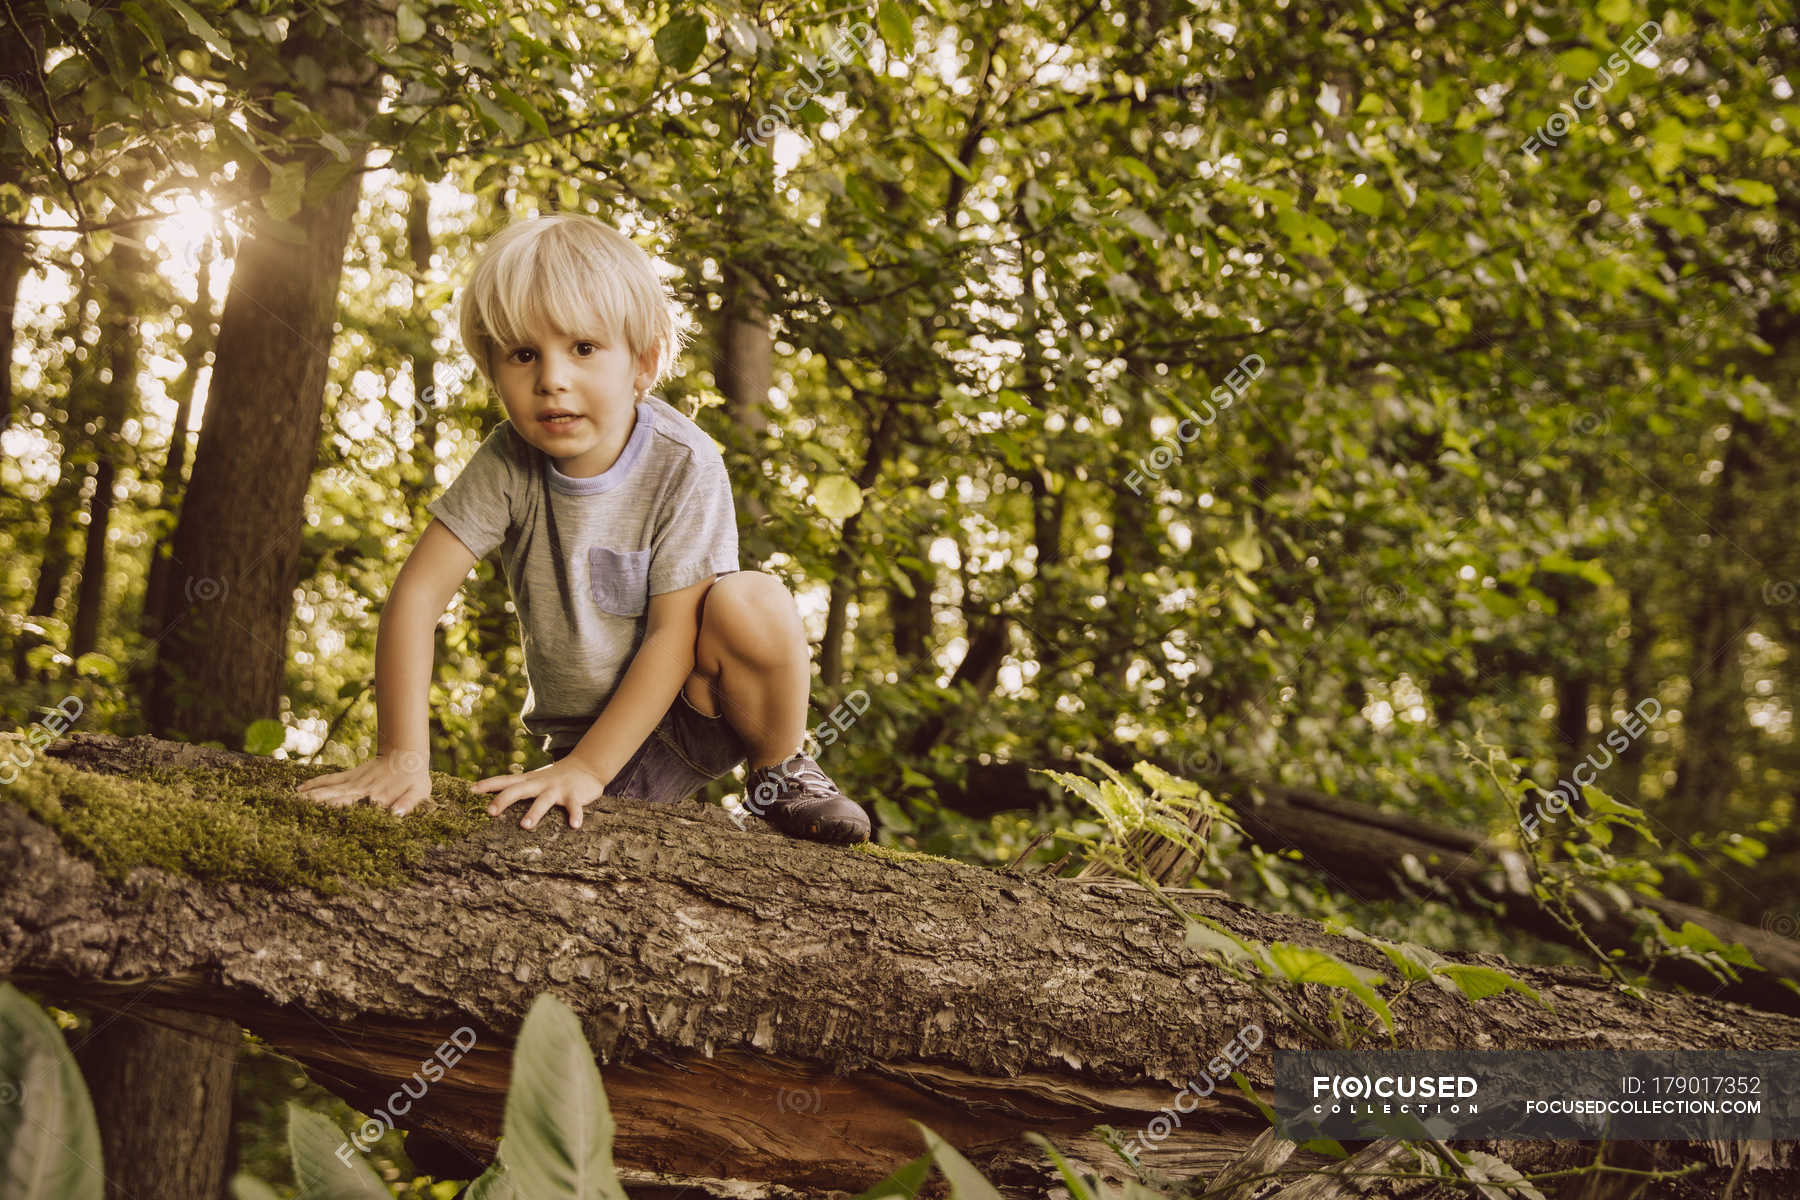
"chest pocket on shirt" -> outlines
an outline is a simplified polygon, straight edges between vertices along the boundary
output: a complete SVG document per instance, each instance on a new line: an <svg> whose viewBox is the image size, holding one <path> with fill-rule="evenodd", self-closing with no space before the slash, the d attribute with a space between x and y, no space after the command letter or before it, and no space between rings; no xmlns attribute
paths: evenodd
<svg viewBox="0 0 1800 1200"><path fill-rule="evenodd" d="M602 547L592 547L588 555L591 596L594 602L600 609L615 616L636 617L644 612L647 602L647 577L651 551L647 548L634 551L623 551Z"/></svg>

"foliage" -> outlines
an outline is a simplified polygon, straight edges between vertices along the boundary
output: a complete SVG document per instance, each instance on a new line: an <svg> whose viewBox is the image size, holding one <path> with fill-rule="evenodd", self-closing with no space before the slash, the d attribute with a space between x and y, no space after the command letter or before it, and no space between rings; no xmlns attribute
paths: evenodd
<svg viewBox="0 0 1800 1200"><path fill-rule="evenodd" d="M100 1200L104 1192L99 1131L87 1088L58 1028L37 1005L8 983L0 982L0 1193L12 1200Z"/></svg>
<svg viewBox="0 0 1800 1200"><path fill-rule="evenodd" d="M1750 952L1740 943L1725 943L1710 931L1685 920L1679 930L1670 930L1659 912L1640 901L1660 897L1661 871L1639 858L1622 858L1609 851L1615 835L1628 832L1656 846L1658 842L1643 811L1617 801L1596 786L1584 785L1582 795L1589 810L1585 817L1571 810L1565 816L1567 835L1556 840L1524 827L1536 793L1498 746L1481 745L1484 755L1464 745L1465 754L1484 768L1513 813L1521 817L1521 842L1530 856L1533 893L1558 922L1578 936L1596 960L1630 993L1641 996L1659 960L1678 959L1698 964L1721 983L1740 981L1740 969L1761 970ZM1641 973L1628 972L1620 961L1624 950L1603 951L1582 933L1575 895L1584 888L1594 888L1639 922L1639 955L1646 969ZM1559 845L1565 857L1555 862L1549 856Z"/></svg>

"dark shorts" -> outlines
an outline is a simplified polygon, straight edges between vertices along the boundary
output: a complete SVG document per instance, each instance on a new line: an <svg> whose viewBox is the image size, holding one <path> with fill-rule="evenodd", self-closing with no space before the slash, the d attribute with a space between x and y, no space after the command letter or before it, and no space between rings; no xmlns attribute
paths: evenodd
<svg viewBox="0 0 1800 1200"><path fill-rule="evenodd" d="M746 759L749 748L723 716L708 717L700 713L687 698L685 685L651 734L606 787L605 794L634 798L653 803L672 803L688 799L708 783L728 773ZM565 757L572 747L552 752L553 761Z"/></svg>

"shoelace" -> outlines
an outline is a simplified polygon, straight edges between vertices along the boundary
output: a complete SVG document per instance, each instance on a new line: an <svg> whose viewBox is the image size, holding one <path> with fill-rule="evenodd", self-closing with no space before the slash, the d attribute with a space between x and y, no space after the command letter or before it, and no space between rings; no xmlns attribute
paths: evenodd
<svg viewBox="0 0 1800 1200"><path fill-rule="evenodd" d="M786 764L777 764L761 769L766 776L779 780L785 779L795 782L802 797L831 798L839 794L838 790L827 775L816 764L804 759L798 766L790 770L784 769Z"/></svg>

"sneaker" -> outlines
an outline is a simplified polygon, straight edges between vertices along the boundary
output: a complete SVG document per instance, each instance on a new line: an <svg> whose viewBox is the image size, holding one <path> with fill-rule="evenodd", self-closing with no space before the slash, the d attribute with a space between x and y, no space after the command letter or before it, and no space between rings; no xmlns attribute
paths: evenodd
<svg viewBox="0 0 1800 1200"><path fill-rule="evenodd" d="M747 778L745 807L791 837L808 839L833 844L851 844L867 840L871 827L869 817L860 805L846 797L811 757L799 752L783 762L753 769Z"/></svg>

